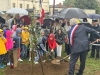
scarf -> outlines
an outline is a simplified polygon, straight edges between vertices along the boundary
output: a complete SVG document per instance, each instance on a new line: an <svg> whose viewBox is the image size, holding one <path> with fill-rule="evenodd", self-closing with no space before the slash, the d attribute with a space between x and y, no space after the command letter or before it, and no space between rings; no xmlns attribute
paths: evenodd
<svg viewBox="0 0 100 75"><path fill-rule="evenodd" d="M70 45L72 46L74 42L74 35L76 30L79 26L80 25L75 25L71 28L70 33Z"/></svg>

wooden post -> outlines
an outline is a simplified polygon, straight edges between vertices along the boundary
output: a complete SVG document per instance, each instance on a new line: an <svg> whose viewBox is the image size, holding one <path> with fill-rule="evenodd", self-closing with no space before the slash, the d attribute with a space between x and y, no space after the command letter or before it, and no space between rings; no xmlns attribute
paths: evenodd
<svg viewBox="0 0 100 75"><path fill-rule="evenodd" d="M11 57L11 61L13 64L15 69L16 66L17 68L18 58L18 48L16 48L12 50Z"/></svg>

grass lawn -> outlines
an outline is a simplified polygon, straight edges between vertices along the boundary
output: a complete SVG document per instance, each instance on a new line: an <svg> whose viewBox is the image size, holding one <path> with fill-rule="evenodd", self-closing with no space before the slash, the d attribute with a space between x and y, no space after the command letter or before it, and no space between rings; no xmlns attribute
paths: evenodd
<svg viewBox="0 0 100 75"><path fill-rule="evenodd" d="M84 73L84 75L95 75L99 70L100 72L100 59L98 60L93 59L95 58L89 58L90 54L90 51L87 57L86 66ZM0 69L0 75L5 75L5 71L7 68L6 66L4 69ZM27 63L31 63L27 61L29 60L24 60L26 61L22 62L23 64ZM63 54L64 57L66 55L64 51ZM77 63L79 64L79 60Z"/></svg>

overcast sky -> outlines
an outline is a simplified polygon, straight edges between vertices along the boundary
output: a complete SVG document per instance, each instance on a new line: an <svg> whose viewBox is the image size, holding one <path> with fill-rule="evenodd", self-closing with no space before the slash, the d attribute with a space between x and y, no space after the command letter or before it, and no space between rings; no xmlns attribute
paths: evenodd
<svg viewBox="0 0 100 75"><path fill-rule="evenodd" d="M61 3L66 0L55 0L55 4L59 4L61 1ZM53 0L49 0L51 6L53 4Z"/></svg>

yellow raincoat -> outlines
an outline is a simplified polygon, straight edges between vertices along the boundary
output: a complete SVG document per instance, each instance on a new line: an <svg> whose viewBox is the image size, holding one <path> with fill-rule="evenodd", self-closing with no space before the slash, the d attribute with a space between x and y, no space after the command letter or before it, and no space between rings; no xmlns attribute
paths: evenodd
<svg viewBox="0 0 100 75"><path fill-rule="evenodd" d="M23 31L22 32L22 36L21 34L22 38L22 44L27 45L29 44L29 37L30 35L28 31L27 32Z"/></svg>
<svg viewBox="0 0 100 75"><path fill-rule="evenodd" d="M5 45L5 43L8 41L4 38L3 40L0 36L0 55L8 53L7 52ZM0 31L1 33L1 28Z"/></svg>

